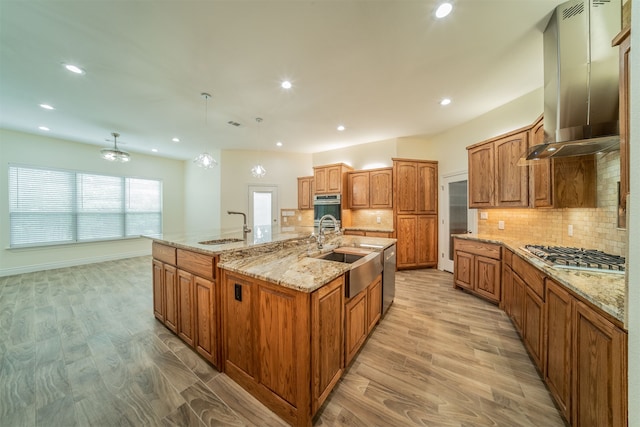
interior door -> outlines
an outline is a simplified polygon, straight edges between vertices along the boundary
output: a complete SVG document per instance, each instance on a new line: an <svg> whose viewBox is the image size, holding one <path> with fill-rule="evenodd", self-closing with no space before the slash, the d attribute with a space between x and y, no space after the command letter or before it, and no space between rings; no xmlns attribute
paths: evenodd
<svg viewBox="0 0 640 427"><path fill-rule="evenodd" d="M272 227L278 225L278 190L276 186L249 186L249 224L252 229L254 238L254 243L258 243L264 241L270 241L272 234Z"/></svg>
<svg viewBox="0 0 640 427"><path fill-rule="evenodd" d="M460 172L452 174L444 175L440 190L442 195L440 209L440 214L441 222L439 226L440 239L439 240L439 249L440 255L438 265L438 269L446 271L453 272L454 263L453 244L453 235L469 233L473 234L477 233L477 210L468 208L468 177L467 172Z"/></svg>

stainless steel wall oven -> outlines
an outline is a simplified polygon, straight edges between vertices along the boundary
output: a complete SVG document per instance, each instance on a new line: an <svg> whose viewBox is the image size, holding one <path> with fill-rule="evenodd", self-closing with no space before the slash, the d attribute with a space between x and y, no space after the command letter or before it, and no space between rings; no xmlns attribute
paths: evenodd
<svg viewBox="0 0 640 427"><path fill-rule="evenodd" d="M339 227L341 222L341 194L323 194L314 196L314 224L317 228L319 226L319 222L322 217L323 216L328 214L334 216L338 222ZM327 226L331 227L334 225L330 222L326 222Z"/></svg>

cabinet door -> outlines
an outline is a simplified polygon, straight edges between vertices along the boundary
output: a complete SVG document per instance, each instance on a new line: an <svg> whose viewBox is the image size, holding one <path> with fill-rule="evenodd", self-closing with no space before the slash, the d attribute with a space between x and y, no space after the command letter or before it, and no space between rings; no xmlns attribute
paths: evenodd
<svg viewBox="0 0 640 427"><path fill-rule="evenodd" d="M382 305L382 276L380 275L371 283L367 289L367 312L368 326L367 333L371 332L381 317Z"/></svg>
<svg viewBox="0 0 640 427"><path fill-rule="evenodd" d="M438 184L437 168L436 164L422 163L418 163L417 168L417 173L418 177L417 182L417 198L418 204L416 213L425 214L437 214L437 182Z"/></svg>
<svg viewBox="0 0 640 427"><path fill-rule="evenodd" d="M308 177L298 178L298 210L307 210L313 208L312 197L312 178Z"/></svg>
<svg viewBox="0 0 640 427"><path fill-rule="evenodd" d="M231 275L227 275L225 283L224 298L225 321L223 325L225 333L224 340L225 370L234 378L240 373L253 378L255 374L256 359L255 344L257 338L253 326L254 322L253 318L254 312L252 305L253 284L247 280Z"/></svg>
<svg viewBox="0 0 640 427"><path fill-rule="evenodd" d="M399 268L412 266L416 265L415 237L417 232L417 219L415 215L398 215L396 222L397 248L397 267Z"/></svg>
<svg viewBox="0 0 640 427"><path fill-rule="evenodd" d="M394 188L395 196L396 214L413 214L417 212L417 176L418 178L417 166L416 162L394 161Z"/></svg>
<svg viewBox="0 0 640 427"><path fill-rule="evenodd" d="M188 272L178 269L178 281L177 285L178 289L178 304L179 308L178 313L178 336L189 345L194 347L195 327L194 287L194 276Z"/></svg>
<svg viewBox="0 0 640 427"><path fill-rule="evenodd" d="M179 311L178 306L177 283L177 271L176 267L164 264L164 277L163 281L164 285L164 289L163 293L165 298L165 325L176 334L178 330L178 319Z"/></svg>
<svg viewBox="0 0 640 427"><path fill-rule="evenodd" d="M553 159L554 185L554 208L582 208L597 207L596 193L597 187L596 176L597 178L597 165L595 155L590 155L586 156L582 156L558 158Z"/></svg>
<svg viewBox="0 0 640 427"><path fill-rule="evenodd" d="M513 291L513 271L509 266L505 264L502 270L502 294L501 307L509 317L512 317Z"/></svg>
<svg viewBox="0 0 640 427"><path fill-rule="evenodd" d="M629 173L630 167L630 64L630 46L631 38L629 32L620 43L619 50L619 59L620 63L619 76L619 106L620 148L620 191L618 226L626 228L626 198L630 192L630 177Z"/></svg>
<svg viewBox="0 0 640 427"><path fill-rule="evenodd" d="M327 168L327 172L326 181L327 185L326 192L331 193L340 193L342 190L342 166L332 166Z"/></svg>
<svg viewBox="0 0 640 427"><path fill-rule="evenodd" d="M354 209L369 208L370 190L370 185L369 172L348 173L349 197L349 208Z"/></svg>
<svg viewBox="0 0 640 427"><path fill-rule="evenodd" d="M327 168L321 167L319 168L314 168L314 179L315 193L319 194L328 193L327 186Z"/></svg>
<svg viewBox="0 0 640 427"><path fill-rule="evenodd" d="M567 421L571 424L571 400L570 396L571 390L571 342L573 298L564 288L547 278L545 310L546 348L546 359L545 380L560 410Z"/></svg>
<svg viewBox="0 0 640 427"><path fill-rule="evenodd" d="M196 276L194 277L195 297L195 322L196 328L195 345L197 352L214 365L218 367L218 356L217 345L218 341L217 334L217 315L216 308L217 306L215 294L215 282Z"/></svg>
<svg viewBox="0 0 640 427"><path fill-rule="evenodd" d="M572 423L577 426L623 426L627 424L627 384L626 380L627 366L627 334L583 303L577 302L575 306L575 333L573 339L573 364Z"/></svg>
<svg viewBox="0 0 640 427"><path fill-rule="evenodd" d="M416 262L417 266L435 266L437 263L437 220L436 216L430 215L419 215L417 218L417 225L414 243L415 244Z"/></svg>
<svg viewBox="0 0 640 427"><path fill-rule="evenodd" d="M528 190L528 168L520 166L517 164L522 155L526 153L528 148L528 132L523 132L498 140L494 142L495 148L495 156L496 198L495 202L498 207L527 207L529 203Z"/></svg>
<svg viewBox="0 0 640 427"><path fill-rule="evenodd" d="M550 159L541 159L530 166L530 199L532 207L553 207L552 189L553 187L552 176L552 163ZM530 132L530 145L532 146L544 143L544 123L542 117L532 128Z"/></svg>
<svg viewBox="0 0 640 427"><path fill-rule="evenodd" d="M351 361L366 339L368 330L367 319L367 291L362 291L345 304L345 327L346 331L345 342L345 366L349 365Z"/></svg>
<svg viewBox="0 0 640 427"><path fill-rule="evenodd" d="M312 295L312 376L313 382L312 386L313 392L312 398L313 414L321 406L343 373L344 357L343 335L344 331L343 315L344 299L344 275L315 291Z"/></svg>
<svg viewBox="0 0 640 427"><path fill-rule="evenodd" d="M479 256L474 256L474 275L472 276L474 281L474 290L483 296L490 300L498 302L500 298L501 287L500 286L501 261L495 259Z"/></svg>
<svg viewBox="0 0 640 427"><path fill-rule="evenodd" d="M474 255L460 251L455 251L454 256L454 280L455 284L470 290L473 289L474 263Z"/></svg>
<svg viewBox="0 0 640 427"><path fill-rule="evenodd" d="M540 371L544 374L544 367L542 362L544 351L544 342L543 338L544 328L544 302L536 293L527 286L524 295L524 331L523 329L524 342L533 360Z"/></svg>
<svg viewBox="0 0 640 427"><path fill-rule="evenodd" d="M522 334L523 330L523 323L524 319L523 315L524 309L524 303L525 285L521 278L517 274L513 274L512 298L511 307L512 314L511 318L517 331Z"/></svg>
<svg viewBox="0 0 640 427"><path fill-rule="evenodd" d="M392 169L381 170L371 171L369 179L370 183L369 200L369 205L371 209L379 209L392 208Z"/></svg>
<svg viewBox="0 0 640 427"><path fill-rule="evenodd" d="M164 298L163 291L164 287L163 280L164 274L163 263L154 259L152 264L153 270L153 302L154 316L160 321L164 322L164 314L165 310L164 305Z"/></svg>
<svg viewBox="0 0 640 427"><path fill-rule="evenodd" d="M494 207L494 147L493 143L488 143L468 150L468 163L469 207L475 208Z"/></svg>

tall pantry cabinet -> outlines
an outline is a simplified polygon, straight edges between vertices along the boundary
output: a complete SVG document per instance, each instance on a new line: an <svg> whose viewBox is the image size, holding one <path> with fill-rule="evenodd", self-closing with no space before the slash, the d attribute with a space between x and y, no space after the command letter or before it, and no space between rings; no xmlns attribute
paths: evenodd
<svg viewBox="0 0 640 427"><path fill-rule="evenodd" d="M397 269L403 269L433 267L437 267L437 213L438 209L437 194L438 166L436 161L405 159L393 159L393 201L394 225L397 241Z"/></svg>

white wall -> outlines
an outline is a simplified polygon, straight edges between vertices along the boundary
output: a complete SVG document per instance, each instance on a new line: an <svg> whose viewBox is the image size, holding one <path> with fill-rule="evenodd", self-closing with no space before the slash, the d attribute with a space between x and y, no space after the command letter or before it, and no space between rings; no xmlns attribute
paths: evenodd
<svg viewBox="0 0 640 427"><path fill-rule="evenodd" d="M417 138L398 138L398 158L415 158L439 161L439 172L440 176L455 172L466 171L468 167L466 147L482 141L525 126L531 125L543 113L543 90L540 88L472 120L440 134L423 139Z"/></svg>
<svg viewBox="0 0 640 427"><path fill-rule="evenodd" d="M232 150L226 150L221 152L220 166L221 170L220 209L221 214L220 225L221 229L235 229L241 227L240 218L226 214L227 209L248 213L249 194L248 185L265 185L278 187L278 211L283 208L297 208L297 177L311 175L313 171L311 164L311 155L296 153ZM264 166L267 172L265 177L261 178L252 177L250 170L258 161Z"/></svg>
<svg viewBox="0 0 640 427"><path fill-rule="evenodd" d="M0 276L8 275L141 255L150 253L150 241L142 238L118 241L100 242L50 246L42 248L9 249L8 165L12 163L100 173L122 176L132 176L144 178L161 179L163 183L164 196L163 203L163 225L165 233L183 232L184 219L184 169L182 161L173 160L133 153L131 162L127 164L114 164L100 159L98 146L78 143L36 135L0 129Z"/></svg>
<svg viewBox="0 0 640 427"><path fill-rule="evenodd" d="M628 426L640 426L640 367L637 362L640 358L640 233L640 73L636 72L640 69L640 14L637 8L632 14L632 23L631 27L635 29L631 34L631 83L631 111L630 130L631 134L630 145L631 164L630 171L631 191L629 211L629 258L627 262L629 290L628 295L628 348L628 360L629 364L628 373L628 407L629 415ZM640 5L635 1L636 6Z"/></svg>
<svg viewBox="0 0 640 427"><path fill-rule="evenodd" d="M220 196L221 168L220 164L221 154L220 150L214 150L209 153L220 163L212 169L204 169L197 166L190 160L184 162L184 203L185 201L184 229L186 233L191 233L206 232L210 230L217 230L221 227L220 223L221 219Z"/></svg>
<svg viewBox="0 0 640 427"><path fill-rule="evenodd" d="M314 153L312 156L314 166L318 166L339 163L345 163L357 169L368 169L392 166L392 158L396 156L396 139L391 139L375 142L367 143L329 151Z"/></svg>

